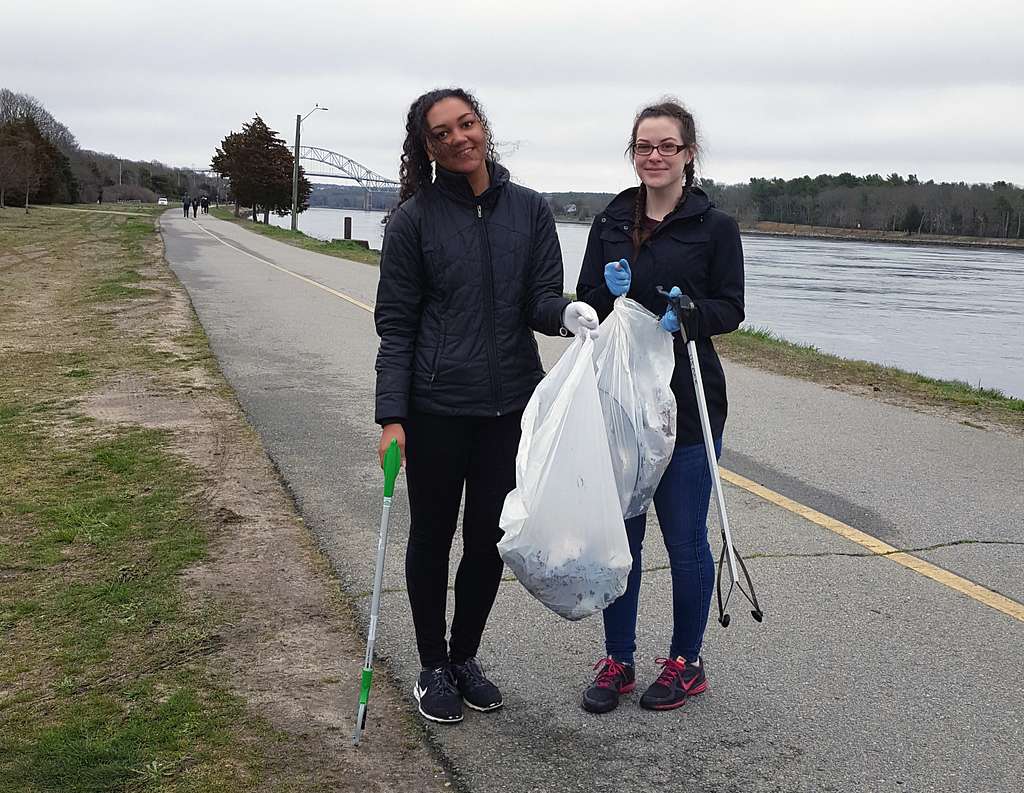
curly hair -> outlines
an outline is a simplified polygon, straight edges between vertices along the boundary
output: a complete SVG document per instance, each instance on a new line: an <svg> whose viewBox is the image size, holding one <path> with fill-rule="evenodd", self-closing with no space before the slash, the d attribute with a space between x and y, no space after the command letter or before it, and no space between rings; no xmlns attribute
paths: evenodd
<svg viewBox="0 0 1024 793"><path fill-rule="evenodd" d="M625 150L626 157L632 157L639 125L644 119L664 117L671 118L678 122L682 141L695 156L684 167L684 188L678 206L685 202L688 189L693 186L695 175L695 161L700 151L697 139L696 126L692 115L681 102L672 97L664 97L658 102L644 107L635 117L629 141ZM634 204L634 213L632 233L635 258L647 235L643 228L643 222L646 212L646 186L641 182Z"/></svg>
<svg viewBox="0 0 1024 793"><path fill-rule="evenodd" d="M399 171L400 179L399 205L408 200L420 189L432 183L433 173L428 148L430 134L426 119L427 113L437 102L447 98L456 98L465 102L478 117L486 133L486 160L494 162L497 158L489 124L481 106L472 94L460 88L453 87L434 90L423 94L411 104L406 121L406 133ZM444 145L434 140L433 146Z"/></svg>

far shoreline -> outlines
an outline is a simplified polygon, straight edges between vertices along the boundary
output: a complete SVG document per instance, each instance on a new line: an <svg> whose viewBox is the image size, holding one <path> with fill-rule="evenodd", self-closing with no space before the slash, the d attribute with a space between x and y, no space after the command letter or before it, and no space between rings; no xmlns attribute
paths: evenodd
<svg viewBox="0 0 1024 793"><path fill-rule="evenodd" d="M778 237L821 240L840 242L861 242L882 243L909 246L924 246L989 249L1008 251L1024 251L1024 239L1008 238L980 238L887 231L876 229L852 229L760 221L752 225L740 225L741 235L759 237ZM591 219L587 221L555 217L556 222L574 225L592 225Z"/></svg>
<svg viewBox="0 0 1024 793"><path fill-rule="evenodd" d="M740 225L741 235L755 237L775 237L843 242L857 242L880 243L907 246L923 246L986 249L1008 251L1024 251L1024 239L1008 238L980 238L887 231L876 229L852 229L760 221L754 225ZM556 224L590 226L594 221L555 216ZM368 211L360 208L352 208L321 206L312 206L308 209L326 209L353 212ZM374 209L369 211L386 213L388 210Z"/></svg>
<svg viewBox="0 0 1024 793"><path fill-rule="evenodd" d="M752 226L740 227L741 235L825 240L840 242L864 242L883 243L908 246L922 246L989 249L1008 251L1024 251L1024 239L1002 238L980 238L895 232L872 229L848 229L768 222L762 221Z"/></svg>

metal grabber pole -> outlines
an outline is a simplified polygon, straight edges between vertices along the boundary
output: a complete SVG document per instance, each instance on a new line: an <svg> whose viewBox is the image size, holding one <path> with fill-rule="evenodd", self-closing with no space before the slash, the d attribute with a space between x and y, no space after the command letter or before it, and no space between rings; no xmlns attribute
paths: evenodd
<svg viewBox="0 0 1024 793"><path fill-rule="evenodd" d="M725 610L734 586L740 589L752 606L751 615L758 622L762 621L763 613L758 604L753 585L742 558L735 551L730 530L715 448L712 433L695 340L687 338L685 329L687 316L696 309L692 301L685 295L675 292L667 292L660 286L656 286L658 293L666 298L680 322L679 336L686 346L693 380L709 470L711 474L722 528L723 550L719 560L717 590L719 610L719 622L724 627L729 626L730 616ZM721 585L723 562L727 558L731 582L723 604ZM742 570L749 593L738 583L737 566Z"/></svg>
<svg viewBox="0 0 1024 793"><path fill-rule="evenodd" d="M364 666L362 670L357 713L352 745L358 746L365 726L370 690L372 685L374 648L376 637L390 514L395 484L401 465L401 455L397 440L393 439L384 456L383 469L385 477L383 505L379 533L379 537L370 614L368 637Z"/></svg>

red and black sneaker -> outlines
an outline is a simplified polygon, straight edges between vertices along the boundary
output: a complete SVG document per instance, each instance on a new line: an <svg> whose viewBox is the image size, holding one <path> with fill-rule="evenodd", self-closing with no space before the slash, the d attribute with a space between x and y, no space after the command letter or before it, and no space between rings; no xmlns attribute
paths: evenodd
<svg viewBox="0 0 1024 793"><path fill-rule="evenodd" d="M582 699L582 707L590 713L605 713L615 709L619 703L620 695L632 692L635 687L635 671L632 665L619 663L610 657L599 660L593 669L600 669L594 682L584 693Z"/></svg>
<svg viewBox="0 0 1024 793"><path fill-rule="evenodd" d="M656 681L650 685L643 695L640 702L641 707L651 710L667 710L677 708L683 705L688 697L702 693L708 688L702 658L695 663L687 662L682 656L675 659L659 658L655 661L662 666L662 671Z"/></svg>

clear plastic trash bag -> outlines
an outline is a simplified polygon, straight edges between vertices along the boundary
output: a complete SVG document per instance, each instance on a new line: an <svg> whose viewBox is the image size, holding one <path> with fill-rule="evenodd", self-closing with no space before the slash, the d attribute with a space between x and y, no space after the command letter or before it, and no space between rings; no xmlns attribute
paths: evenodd
<svg viewBox="0 0 1024 793"><path fill-rule="evenodd" d="M675 448L677 405L670 385L675 364L672 337L659 326L658 317L633 300L621 296L615 301L613 311L601 326L594 353L598 388L623 518L629 518L646 512Z"/></svg>
<svg viewBox="0 0 1024 793"><path fill-rule="evenodd" d="M522 435L516 459L516 488L506 496L499 524L505 535L497 545L501 557L531 594L556 613L570 620L579 620L605 608L624 592L632 562L617 493L593 364L594 340L577 337L536 389L525 410L522 421Z"/></svg>

